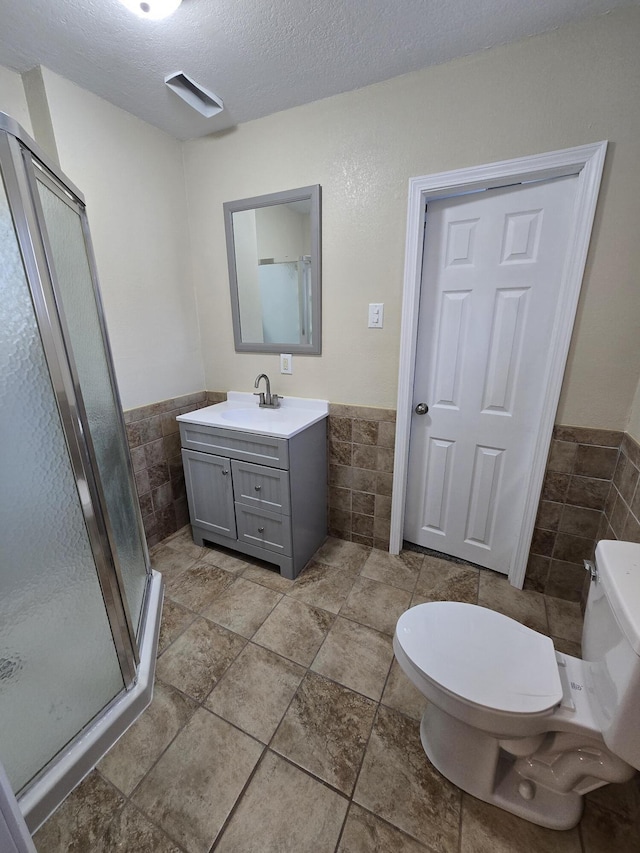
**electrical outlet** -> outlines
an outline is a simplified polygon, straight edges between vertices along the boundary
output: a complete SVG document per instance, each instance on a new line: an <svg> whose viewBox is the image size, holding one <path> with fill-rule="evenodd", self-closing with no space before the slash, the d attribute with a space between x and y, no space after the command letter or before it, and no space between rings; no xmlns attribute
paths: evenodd
<svg viewBox="0 0 640 853"><path fill-rule="evenodd" d="M292 374L292 354L280 354L280 374Z"/></svg>

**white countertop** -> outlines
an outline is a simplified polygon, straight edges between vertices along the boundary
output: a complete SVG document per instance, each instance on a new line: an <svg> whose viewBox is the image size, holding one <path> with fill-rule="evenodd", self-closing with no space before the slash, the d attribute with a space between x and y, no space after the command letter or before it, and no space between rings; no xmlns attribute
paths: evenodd
<svg viewBox="0 0 640 853"><path fill-rule="evenodd" d="M282 398L277 409L259 407L257 397L250 392L228 392L227 401L180 415L176 418L180 422L228 429L283 438L289 438L328 416L328 401L307 398L287 397Z"/></svg>

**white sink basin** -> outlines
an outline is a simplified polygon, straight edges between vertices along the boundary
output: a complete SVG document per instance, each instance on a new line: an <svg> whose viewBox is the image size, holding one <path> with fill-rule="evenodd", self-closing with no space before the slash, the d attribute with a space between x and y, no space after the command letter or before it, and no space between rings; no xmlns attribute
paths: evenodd
<svg viewBox="0 0 640 853"><path fill-rule="evenodd" d="M177 421L199 425L212 426L284 438L288 438L328 416L328 401L289 397L282 399L279 409L259 408L256 397L252 394L241 392L229 392L227 401L178 416Z"/></svg>
<svg viewBox="0 0 640 853"><path fill-rule="evenodd" d="M279 430L286 429L286 425L293 421L298 414L297 410L281 408L275 409L261 408L257 407L252 409L244 408L235 408L219 413L220 418L234 428L246 427L252 430L256 430L262 427L274 428Z"/></svg>

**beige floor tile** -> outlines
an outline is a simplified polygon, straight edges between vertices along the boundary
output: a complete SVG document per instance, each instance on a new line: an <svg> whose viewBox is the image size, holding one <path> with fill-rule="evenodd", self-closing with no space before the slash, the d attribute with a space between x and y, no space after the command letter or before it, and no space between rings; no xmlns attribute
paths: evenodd
<svg viewBox="0 0 640 853"><path fill-rule="evenodd" d="M205 563L199 562L177 575L169 577L166 584L166 595L173 600L192 610L200 612L208 607L214 599L233 583L235 577L230 573Z"/></svg>
<svg viewBox="0 0 640 853"><path fill-rule="evenodd" d="M205 701L206 707L263 742L268 743L278 726L305 673L304 668L295 663L253 643L249 642Z"/></svg>
<svg viewBox="0 0 640 853"><path fill-rule="evenodd" d="M579 603L546 596L547 613L550 633L555 636L576 643L581 643L583 619Z"/></svg>
<svg viewBox="0 0 640 853"><path fill-rule="evenodd" d="M437 853L456 853L458 846L460 807L460 792L432 768L421 745L418 724L398 713L380 706L355 791L354 801L423 843Z"/></svg>
<svg viewBox="0 0 640 853"><path fill-rule="evenodd" d="M243 572L243 578L262 585L281 593L286 593L293 587L294 581L283 577L280 573L276 566L269 568L260 565L249 563Z"/></svg>
<svg viewBox="0 0 640 853"><path fill-rule="evenodd" d="M173 542L187 541L193 544L192 529L190 524L187 524L168 536L160 543L149 550L152 554L155 549L167 544L171 544Z"/></svg>
<svg viewBox="0 0 640 853"><path fill-rule="evenodd" d="M185 557L190 557L198 561L203 555L205 548L196 544L193 540L190 526L184 528L174 537L168 539L166 543L167 547L174 550Z"/></svg>
<svg viewBox="0 0 640 853"><path fill-rule="evenodd" d="M202 701L208 694L245 645L247 640L200 617L176 640L158 660L156 673L160 680L172 685L198 701Z"/></svg>
<svg viewBox="0 0 640 853"><path fill-rule="evenodd" d="M323 641L334 619L333 615L326 611L311 607L285 595L254 636L252 641L307 667L314 658Z"/></svg>
<svg viewBox="0 0 640 853"><path fill-rule="evenodd" d="M214 600L211 605L202 612L205 617L230 630L247 638L251 638L281 599L282 594L263 586L239 577Z"/></svg>
<svg viewBox="0 0 640 853"><path fill-rule="evenodd" d="M163 574L165 582L171 577L176 575L197 562L197 557L171 546L167 544L161 544L151 555L151 563L153 568Z"/></svg>
<svg viewBox="0 0 640 853"><path fill-rule="evenodd" d="M640 822L637 817L631 819L599 806L587 799L584 812L580 825L580 830L583 841L584 853L637 853L640 849Z"/></svg>
<svg viewBox="0 0 640 853"><path fill-rule="evenodd" d="M256 741L205 709L199 709L134 793L133 801L148 817L190 853L207 853L224 823L262 753L263 747Z"/></svg>
<svg viewBox="0 0 640 853"><path fill-rule="evenodd" d="M579 658L582 658L581 649L581 643L554 636L552 635L552 639L556 650L564 654Z"/></svg>
<svg viewBox="0 0 640 853"><path fill-rule="evenodd" d="M393 635L398 618L409 606L411 598L410 592L364 577L358 577L355 582L347 599L340 611L340 616L353 620L381 632Z"/></svg>
<svg viewBox="0 0 640 853"><path fill-rule="evenodd" d="M339 611L349 594L357 575L351 571L317 562L312 560L300 574L287 594L312 606L321 608L335 614Z"/></svg>
<svg viewBox="0 0 640 853"><path fill-rule="evenodd" d="M320 676L309 672L300 685L291 704L284 717L271 744L272 749L322 779L348 796L352 793L375 715L376 704L360 695Z"/></svg>
<svg viewBox="0 0 640 853"><path fill-rule="evenodd" d="M371 548L367 546L331 537L327 539L314 556L314 560L354 572L359 572L371 552Z"/></svg>
<svg viewBox="0 0 640 853"><path fill-rule="evenodd" d="M354 803L351 804L337 853L431 853L424 846L404 833Z"/></svg>
<svg viewBox="0 0 640 853"><path fill-rule="evenodd" d="M34 836L34 843L39 853L77 853L96 850L111 821L125 805L124 797L94 770L67 798L54 814Z"/></svg>
<svg viewBox="0 0 640 853"><path fill-rule="evenodd" d="M608 809L628 820L637 822L640 826L640 775L636 774L630 781L620 784L612 784L606 785L588 794L586 798L590 802L599 807Z"/></svg>
<svg viewBox="0 0 640 853"><path fill-rule="evenodd" d="M415 588L414 598L422 602L439 601L455 601L476 604L478 599L479 570L471 567L452 563L442 559L426 555Z"/></svg>
<svg viewBox="0 0 640 853"><path fill-rule="evenodd" d="M360 624L337 617L311 667L315 671L339 683L376 701L380 700L393 657L393 651L390 637Z"/></svg>
<svg viewBox="0 0 640 853"><path fill-rule="evenodd" d="M161 655L166 649L196 618L196 614L166 596L163 602L163 607L158 646L158 655Z"/></svg>
<svg viewBox="0 0 640 853"><path fill-rule="evenodd" d="M361 575L408 591L413 592L423 560L423 555L415 552L404 551L395 556L380 550L372 550L361 571Z"/></svg>
<svg viewBox="0 0 640 853"><path fill-rule="evenodd" d="M402 670L396 659L394 659L384 690L381 701L385 705L394 709L418 721L421 720L427 701L423 694L416 688Z"/></svg>
<svg viewBox="0 0 640 853"><path fill-rule="evenodd" d="M521 853L521 851L531 851L537 853L581 853L581 848L578 830L562 831L546 829L501 809L464 794L461 842L461 853Z"/></svg>
<svg viewBox="0 0 640 853"><path fill-rule="evenodd" d="M226 571L237 575L242 574L249 564L245 555L222 548L210 547L205 547L201 560L206 563L216 566Z"/></svg>
<svg viewBox="0 0 640 853"><path fill-rule="evenodd" d="M336 845L348 806L348 800L274 754L267 751L216 849L216 853L300 853L333 853Z"/></svg>
<svg viewBox="0 0 640 853"><path fill-rule="evenodd" d="M159 829L149 822L147 818L130 803L116 815L107 829L103 837L95 847L91 848L91 853L146 853L181 853L180 849Z"/></svg>
<svg viewBox="0 0 640 853"><path fill-rule="evenodd" d="M545 634L549 634L544 598L542 594L534 591L517 589L509 584L506 576L487 571L480 571L478 604L485 607L498 611L535 630Z"/></svg>
<svg viewBox="0 0 640 853"><path fill-rule="evenodd" d="M98 768L102 774L124 794L129 795L175 736L190 718L197 707L197 703L183 695L172 687L156 681L152 703L116 743L100 762Z"/></svg>

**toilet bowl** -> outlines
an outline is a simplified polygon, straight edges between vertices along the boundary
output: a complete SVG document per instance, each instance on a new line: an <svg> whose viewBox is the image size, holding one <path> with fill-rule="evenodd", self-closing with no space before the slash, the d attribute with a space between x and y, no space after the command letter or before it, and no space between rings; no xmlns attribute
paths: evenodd
<svg viewBox="0 0 640 853"><path fill-rule="evenodd" d="M397 622L393 649L402 669L428 701L421 723L421 740L428 758L445 777L472 795L540 825L555 829L570 829L581 819L584 793L611 782L627 781L640 766L640 734L637 722L640 705L640 544L602 541L596 552L597 576L591 586L585 616L582 659L556 652L551 639L497 612L475 605L453 602L437 602L418 605L405 612Z"/></svg>

